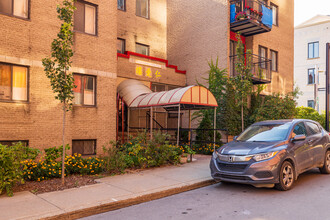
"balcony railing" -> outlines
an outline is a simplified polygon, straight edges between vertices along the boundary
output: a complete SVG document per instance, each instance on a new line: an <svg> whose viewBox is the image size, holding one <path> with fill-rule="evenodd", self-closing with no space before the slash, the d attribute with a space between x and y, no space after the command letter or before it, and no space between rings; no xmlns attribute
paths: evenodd
<svg viewBox="0 0 330 220"><path fill-rule="evenodd" d="M261 57L257 55L251 54L244 54L245 59L245 63L246 62L251 62L251 64L252 84L266 84L271 83L271 77L272 79L271 70L271 60L266 58ZM230 56L230 75L231 77L236 76L239 74L241 74L236 71L235 67L239 60L237 55L233 55L235 56ZM247 63L245 64L248 65Z"/></svg>
<svg viewBox="0 0 330 220"><path fill-rule="evenodd" d="M266 5L262 2L257 0L231 0L230 4L230 16L231 30L235 32L240 32L244 36L250 36L262 33L271 31L273 18L272 13L272 9Z"/></svg>

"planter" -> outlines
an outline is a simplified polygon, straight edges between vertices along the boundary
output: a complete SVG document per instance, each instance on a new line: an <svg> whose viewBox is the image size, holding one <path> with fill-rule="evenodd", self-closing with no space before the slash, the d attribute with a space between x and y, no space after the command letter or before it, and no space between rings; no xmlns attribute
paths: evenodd
<svg viewBox="0 0 330 220"><path fill-rule="evenodd" d="M229 135L228 136L228 142L229 142L233 141L234 137L235 136Z"/></svg>
<svg viewBox="0 0 330 220"><path fill-rule="evenodd" d="M180 159L180 163L183 164L188 162L188 157L181 156Z"/></svg>

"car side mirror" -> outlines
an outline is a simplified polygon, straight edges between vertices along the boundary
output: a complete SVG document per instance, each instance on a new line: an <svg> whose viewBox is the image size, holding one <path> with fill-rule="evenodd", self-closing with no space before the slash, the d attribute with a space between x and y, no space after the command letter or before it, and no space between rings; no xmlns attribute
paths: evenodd
<svg viewBox="0 0 330 220"><path fill-rule="evenodd" d="M301 141L302 141L306 139L306 136L304 135L296 135L296 136L292 138L292 142Z"/></svg>
<svg viewBox="0 0 330 220"><path fill-rule="evenodd" d="M233 139L234 140L236 140L238 136L234 136Z"/></svg>

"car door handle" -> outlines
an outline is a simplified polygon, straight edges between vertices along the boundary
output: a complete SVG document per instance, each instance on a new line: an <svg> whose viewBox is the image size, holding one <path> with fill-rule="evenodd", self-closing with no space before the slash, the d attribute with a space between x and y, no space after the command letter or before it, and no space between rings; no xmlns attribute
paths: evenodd
<svg viewBox="0 0 330 220"><path fill-rule="evenodd" d="M313 142L313 140L308 140L308 144L312 144Z"/></svg>

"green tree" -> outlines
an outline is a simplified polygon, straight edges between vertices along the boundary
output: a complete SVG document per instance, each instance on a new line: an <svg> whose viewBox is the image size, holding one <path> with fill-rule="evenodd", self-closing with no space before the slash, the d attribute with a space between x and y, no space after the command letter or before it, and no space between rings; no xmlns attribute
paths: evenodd
<svg viewBox="0 0 330 220"><path fill-rule="evenodd" d="M241 131L245 130L244 129L244 109L246 109L248 104L248 97L252 94L253 88L251 68L252 66L252 54L250 50L245 51L245 48L242 42L240 34L237 34L236 38L238 39L237 47L236 48L237 60L235 64L235 70L237 74L231 78L230 78L229 82L234 89L233 91L235 95L236 104L240 107L241 115Z"/></svg>
<svg viewBox="0 0 330 220"><path fill-rule="evenodd" d="M59 33L57 34L57 38L54 39L51 45L51 58L44 58L42 61L46 75L50 80L51 85L52 89L55 94L55 99L59 100L62 104L63 114L63 123L62 146L65 146L65 132L66 112L72 109L72 101L74 97L73 93L74 83L74 79L72 73L69 72L69 68L71 67L71 57L73 56L73 52L72 48L73 44L73 14L75 9L74 4L74 0L64 0L61 5L57 5L58 18L62 21ZM65 147L63 147L62 158L62 184L64 184L65 169L65 165L64 161L65 157Z"/></svg>
<svg viewBox="0 0 330 220"><path fill-rule="evenodd" d="M216 127L220 128L225 126L223 119L223 116L226 109L225 103L224 101L226 96L225 94L226 90L226 86L228 79L228 77L226 69L220 69L218 66L218 57L215 62L212 59L208 64L210 68L208 72L208 78L203 78L207 81L207 85L203 85L197 81L197 84L204 87L209 89L214 96L218 104L216 111ZM194 112L193 116L193 120L198 119L200 120L198 129L209 129L214 127L213 121L214 113L214 109L205 109ZM209 142L213 142L214 138L214 134L212 130L206 132L202 130L197 130L197 135L196 139L199 140ZM216 141L220 141L221 137L220 133L216 133Z"/></svg>

